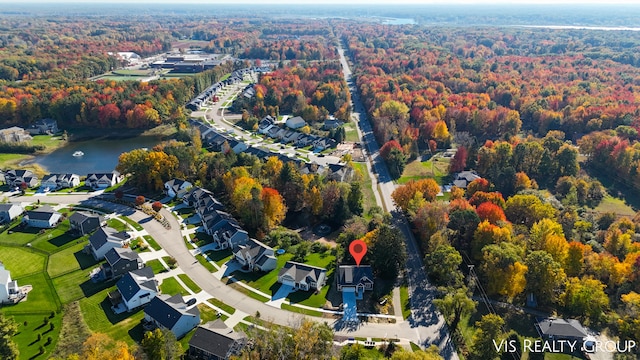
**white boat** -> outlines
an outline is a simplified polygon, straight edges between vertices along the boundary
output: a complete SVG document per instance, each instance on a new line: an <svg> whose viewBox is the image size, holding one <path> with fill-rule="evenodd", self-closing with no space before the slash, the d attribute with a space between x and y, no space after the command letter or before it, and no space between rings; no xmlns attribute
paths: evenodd
<svg viewBox="0 0 640 360"><path fill-rule="evenodd" d="M85 154L81 151L75 151L73 154L74 157L81 157Z"/></svg>

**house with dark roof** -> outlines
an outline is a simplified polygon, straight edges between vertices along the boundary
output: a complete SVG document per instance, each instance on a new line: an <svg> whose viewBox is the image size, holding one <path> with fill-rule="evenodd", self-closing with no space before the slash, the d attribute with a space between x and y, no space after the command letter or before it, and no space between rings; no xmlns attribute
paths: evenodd
<svg viewBox="0 0 640 360"><path fill-rule="evenodd" d="M324 121L323 126L323 130L329 130L336 129L343 125L343 122L334 118L335 119L328 119Z"/></svg>
<svg viewBox="0 0 640 360"><path fill-rule="evenodd" d="M113 172L109 173L94 173L88 174L84 184L94 189L105 189L115 185L122 181L123 178L120 173L114 170Z"/></svg>
<svg viewBox="0 0 640 360"><path fill-rule="evenodd" d="M265 118L261 119L258 125L258 132L262 134L266 134L268 129L275 124L275 120L271 115L267 115Z"/></svg>
<svg viewBox="0 0 640 360"><path fill-rule="evenodd" d="M249 239L246 244L237 246L234 250L234 257L241 265L249 270L259 271L258 270L266 272L275 269L277 264L277 261L275 257L273 248L266 245L255 239Z"/></svg>
<svg viewBox="0 0 640 360"><path fill-rule="evenodd" d="M285 125L290 128L292 129L296 129L301 128L307 125L306 121L301 117L300 116L296 116L296 117L289 118L285 121Z"/></svg>
<svg viewBox="0 0 640 360"><path fill-rule="evenodd" d="M572 319L548 318L544 318L537 322L536 327L541 337L546 339L559 340L577 340L581 341L588 337L588 333L580 323L578 320Z"/></svg>
<svg viewBox="0 0 640 360"><path fill-rule="evenodd" d="M42 180L40 186L45 189L52 190L58 190L64 188L72 188L78 186L80 182L79 176L76 174L72 174L53 174L45 175Z"/></svg>
<svg viewBox="0 0 640 360"><path fill-rule="evenodd" d="M11 187L21 187L23 183L27 185L28 188L32 188L38 185L39 181L37 177L32 171L19 169L17 170L7 170L4 174L5 183Z"/></svg>
<svg viewBox="0 0 640 360"><path fill-rule="evenodd" d="M176 338L180 338L197 326L200 322L200 310L195 306L189 308L180 294L172 296L164 295L159 295L153 298L144 310L144 318L146 322L157 327L167 329L174 333Z"/></svg>
<svg viewBox="0 0 640 360"><path fill-rule="evenodd" d="M215 229L211 234L214 242L218 245L218 249L232 249L238 246L246 244L249 239L248 233L240 227L240 225L234 220L228 220L224 219Z"/></svg>
<svg viewBox="0 0 640 360"><path fill-rule="evenodd" d="M371 266L367 265L360 266L352 265L339 265L336 278L337 290L343 292L355 292L358 299L362 299L364 292L373 290L374 282L373 272Z"/></svg>
<svg viewBox="0 0 640 360"><path fill-rule="evenodd" d="M94 259L99 260L103 259L108 251L115 248L121 248L131 240L131 236L125 231L120 232L110 227L100 227L95 233L90 236L89 243L86 248L89 253L93 255Z"/></svg>
<svg viewBox="0 0 640 360"><path fill-rule="evenodd" d="M188 206L195 208L197 207L199 201L206 196L209 196L213 198L213 194L209 191L205 189L198 187L192 187L183 197L183 203Z"/></svg>
<svg viewBox="0 0 640 360"><path fill-rule="evenodd" d="M112 279L117 278L133 270L137 270L142 268L144 264L138 253L127 248L112 248L105 255L106 263L101 264L101 271L105 279Z"/></svg>
<svg viewBox="0 0 640 360"><path fill-rule="evenodd" d="M101 226L106 224L104 217L98 214L94 214L86 212L78 211L69 216L70 228L71 230L81 235L85 235L92 232Z"/></svg>
<svg viewBox="0 0 640 360"><path fill-rule="evenodd" d="M28 224L26 225L30 227L41 228L52 228L58 225L62 218L62 214L53 210L50 206L43 206L26 212L22 219L22 222Z"/></svg>
<svg viewBox="0 0 640 360"><path fill-rule="evenodd" d="M49 118L45 118L47 119L42 119L33 124L27 129L31 135L45 134L54 134L60 132L56 120Z"/></svg>
<svg viewBox="0 0 640 360"><path fill-rule="evenodd" d="M296 289L307 291L311 290L318 291L325 285L327 269L291 261L287 261L278 274L278 282L284 285L288 285Z"/></svg>
<svg viewBox="0 0 640 360"><path fill-rule="evenodd" d="M237 332L226 326L222 320L218 319L198 326L193 336L189 342L189 348L187 352L189 359L196 360L227 360L234 356L238 356L247 343L247 336L242 332Z"/></svg>
<svg viewBox="0 0 640 360"><path fill-rule="evenodd" d="M456 174L453 183L453 185L459 188L466 189L469 183L473 181L481 178L476 172L472 171L463 171L461 172Z"/></svg>
<svg viewBox="0 0 640 360"><path fill-rule="evenodd" d="M158 294L158 282L155 278L151 267L145 267L140 269L136 269L126 273L116 284L117 290L109 294L109 298L113 306L114 312L118 312L117 310L121 304L127 311L131 311L139 307L150 303Z"/></svg>
<svg viewBox="0 0 640 360"><path fill-rule="evenodd" d="M8 223L19 216L24 212L24 208L21 205L12 203L8 203L6 204L0 204L0 224Z"/></svg>
<svg viewBox="0 0 640 360"><path fill-rule="evenodd" d="M330 180L334 180L340 182L345 182L350 180L353 174L353 170L351 167L339 164L328 164L328 171L327 176Z"/></svg>
<svg viewBox="0 0 640 360"><path fill-rule="evenodd" d="M164 184L164 190L166 195L172 198L182 198L193 185L189 182L181 179L177 179L173 179L168 181Z"/></svg>

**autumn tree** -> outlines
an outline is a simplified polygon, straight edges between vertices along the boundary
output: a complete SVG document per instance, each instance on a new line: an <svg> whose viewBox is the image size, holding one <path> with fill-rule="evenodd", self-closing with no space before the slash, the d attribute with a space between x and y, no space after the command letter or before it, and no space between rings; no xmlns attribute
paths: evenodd
<svg viewBox="0 0 640 360"><path fill-rule="evenodd" d="M483 253L482 258L481 268L483 275L487 280L487 292L490 294L496 294L505 296L511 301L516 296L524 291L525 287L525 275L527 271L527 266L523 264L522 259L523 251L514 244L504 242L499 244L486 245L482 250Z"/></svg>
<svg viewBox="0 0 640 360"><path fill-rule="evenodd" d="M175 335L170 330L158 328L154 330L145 332L141 344L144 351L150 359L167 360L174 360L181 359L183 351L181 344L176 339Z"/></svg>
<svg viewBox="0 0 640 360"><path fill-rule="evenodd" d="M17 344L13 340L14 336L18 333L18 324L11 318L6 317L1 311L0 313L0 358L10 360L17 360L19 357L19 350Z"/></svg>
<svg viewBox="0 0 640 360"><path fill-rule="evenodd" d="M554 218L556 211L551 204L543 203L536 195L525 195L519 194L511 197L507 200L505 207L505 213L508 220L515 224L523 224L529 227L533 225L533 223L545 218Z"/></svg>
<svg viewBox="0 0 640 360"><path fill-rule="evenodd" d="M116 341L104 334L100 333L94 333L84 342L80 356L80 358L88 360L135 360L126 343L120 341Z"/></svg>
<svg viewBox="0 0 640 360"><path fill-rule="evenodd" d="M408 210L410 202L414 199L415 195L419 192L426 201L433 201L441 189L435 180L428 178L430 179L412 180L397 188L391 195L396 205L404 211Z"/></svg>
<svg viewBox="0 0 640 360"><path fill-rule="evenodd" d="M502 222L506 221L506 217L501 207L490 202L484 202L477 207L476 211L478 215L481 220L485 220L494 225Z"/></svg>
<svg viewBox="0 0 640 360"><path fill-rule="evenodd" d="M560 264L556 262L550 254L542 250L530 252L526 259L525 263L528 268L526 275L526 289L529 293L533 293L536 297L539 303L544 304L550 304L555 298L555 291L564 281L566 276L564 271Z"/></svg>
<svg viewBox="0 0 640 360"><path fill-rule="evenodd" d="M464 316L471 315L476 309L477 303L471 299L467 288L463 286L463 287L447 289L447 291L443 298L433 300L434 305L437 307L447 320L451 329L456 330L460 320Z"/></svg>
<svg viewBox="0 0 640 360"><path fill-rule="evenodd" d="M157 212L159 212L162 208L163 206L161 202L157 201L156 201L152 203L152 209Z"/></svg>
<svg viewBox="0 0 640 360"><path fill-rule="evenodd" d="M267 229L273 228L279 225L284 219L286 215L287 209L284 200L277 190L272 188L266 187L262 189L261 198L263 204L263 208L266 224Z"/></svg>
<svg viewBox="0 0 640 360"><path fill-rule="evenodd" d="M483 250L485 246L493 244L498 244L511 241L511 230L507 227L502 227L492 224L486 220L479 223L474 233L472 242L471 243L471 254L474 259L479 260L483 257Z"/></svg>
<svg viewBox="0 0 640 360"><path fill-rule="evenodd" d="M174 177L178 164L178 159L172 155L168 155L162 151L157 151L141 149L137 149L130 152L126 152L120 155L116 170L123 174L130 174L132 181L139 189L152 190L161 190L165 182Z"/></svg>
<svg viewBox="0 0 640 360"><path fill-rule="evenodd" d="M499 344L504 337L502 330L505 321L498 315L494 314L483 315L480 321L475 323L476 331L472 338L471 353L472 359L483 360L489 360L498 358L500 354L495 348L494 343L498 343Z"/></svg>
<svg viewBox="0 0 640 360"><path fill-rule="evenodd" d="M584 316L588 318L592 321L598 321L602 318L603 312L609 307L609 299L604 290L606 286L596 279L590 278L586 278L580 279L576 277L571 277L566 282L564 291L559 298L560 302L569 313L580 316Z"/></svg>

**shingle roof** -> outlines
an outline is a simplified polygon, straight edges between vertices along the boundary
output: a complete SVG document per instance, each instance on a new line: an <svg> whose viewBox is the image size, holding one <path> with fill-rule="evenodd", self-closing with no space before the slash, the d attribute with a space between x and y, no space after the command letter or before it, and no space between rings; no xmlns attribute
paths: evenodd
<svg viewBox="0 0 640 360"><path fill-rule="evenodd" d="M340 265L338 268L338 284L345 286L354 286L361 282L364 278L368 278L372 282L374 278L371 266L367 265L360 266L350 265Z"/></svg>
<svg viewBox="0 0 640 360"><path fill-rule="evenodd" d="M127 240L130 236L125 232L120 232L110 227L100 227L89 239L90 243L94 249L100 249L103 245L107 243L109 237L114 237L121 240Z"/></svg>
<svg viewBox="0 0 640 360"><path fill-rule="evenodd" d="M547 336L563 337L582 338L589 336L578 320L572 319L545 318L539 321L538 325L542 333Z"/></svg>
<svg viewBox="0 0 640 360"><path fill-rule="evenodd" d="M43 207L33 210L28 211L26 212L26 216L31 220L48 220L53 216L60 213L58 213L54 211L51 207L47 206L43 206Z"/></svg>
<svg viewBox="0 0 640 360"><path fill-rule="evenodd" d="M171 297L167 295L161 295L156 297L145 307L144 312L164 327L171 330L174 326L183 315L194 316L199 316L200 312L196 306L186 311L187 306L183 299L182 295L178 294Z"/></svg>
<svg viewBox="0 0 640 360"><path fill-rule="evenodd" d="M152 268L147 266L141 269L132 270L126 274L117 282L116 287L126 301L128 301L141 290L147 290L150 292L158 292Z"/></svg>
<svg viewBox="0 0 640 360"><path fill-rule="evenodd" d="M279 272L278 277L280 277L286 274L290 275L294 279L297 284L308 277L313 281L317 281L322 273L326 273L326 269L305 264L291 261L287 261L284 266Z"/></svg>
<svg viewBox="0 0 640 360"><path fill-rule="evenodd" d="M133 251L129 249L119 248L113 248L108 251L105 255L106 261L112 266L118 262L119 260L123 259L131 261L141 260L141 259L137 252Z"/></svg>
<svg viewBox="0 0 640 360"><path fill-rule="evenodd" d="M94 218L99 218L99 215L95 214L92 214L78 211L73 214L69 217L69 221L72 222L80 224L87 220L87 219Z"/></svg>
<svg viewBox="0 0 640 360"><path fill-rule="evenodd" d="M244 343L246 340L246 335L242 332L236 332L232 329L226 326L222 320L218 319L217 320L198 326L193 336L189 342L189 346L203 350L220 358L226 358L227 354L234 343L239 342Z"/></svg>

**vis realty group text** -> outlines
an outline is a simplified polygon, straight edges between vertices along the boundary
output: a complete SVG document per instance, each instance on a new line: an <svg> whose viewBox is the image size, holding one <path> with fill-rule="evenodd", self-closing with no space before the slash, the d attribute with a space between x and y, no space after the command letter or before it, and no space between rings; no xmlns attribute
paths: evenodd
<svg viewBox="0 0 640 360"><path fill-rule="evenodd" d="M603 352L614 353L633 353L637 351L637 344L635 340L615 341L590 341L568 340L538 340L524 339L521 343L515 339L505 340L498 341L493 340L494 347L497 353L516 353L520 352L541 353L547 352L550 353L572 353L578 351L589 353Z"/></svg>

